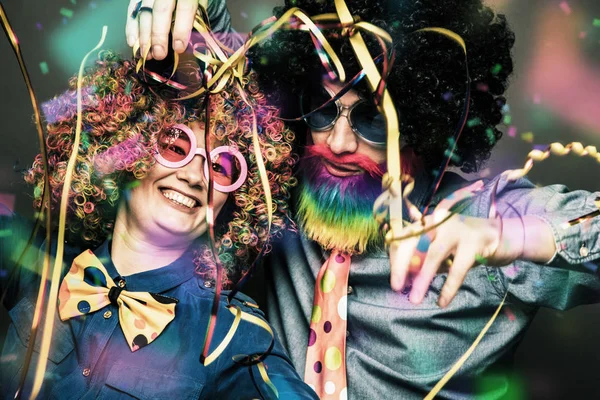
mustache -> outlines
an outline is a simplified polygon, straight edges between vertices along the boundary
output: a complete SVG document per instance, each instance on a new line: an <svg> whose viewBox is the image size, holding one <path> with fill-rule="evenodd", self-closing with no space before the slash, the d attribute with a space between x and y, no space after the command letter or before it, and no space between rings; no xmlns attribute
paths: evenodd
<svg viewBox="0 0 600 400"><path fill-rule="evenodd" d="M383 177L385 164L380 165L367 156L362 154L344 154L340 155L333 153L329 147L325 145L306 145L303 158L307 159L319 157L339 165L349 164L356 166L362 169L374 178Z"/></svg>

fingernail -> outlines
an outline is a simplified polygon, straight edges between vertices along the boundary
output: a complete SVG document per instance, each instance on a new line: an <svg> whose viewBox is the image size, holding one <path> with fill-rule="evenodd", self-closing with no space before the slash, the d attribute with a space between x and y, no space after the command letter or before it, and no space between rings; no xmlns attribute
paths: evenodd
<svg viewBox="0 0 600 400"><path fill-rule="evenodd" d="M392 289L397 292L399 292L403 290L405 285L403 284L405 283L399 280L393 280L391 284Z"/></svg>
<svg viewBox="0 0 600 400"><path fill-rule="evenodd" d="M411 291L410 298L410 302L414 304L419 304L420 302L419 300L421 296L419 291L414 289Z"/></svg>
<svg viewBox="0 0 600 400"><path fill-rule="evenodd" d="M183 41L179 40L176 40L174 44L174 50L178 52L181 52L185 50L185 47Z"/></svg>
<svg viewBox="0 0 600 400"><path fill-rule="evenodd" d="M445 308L447 304L446 305L446 300L444 298L440 298L438 301L438 306L442 308Z"/></svg>
<svg viewBox="0 0 600 400"><path fill-rule="evenodd" d="M158 55L162 55L164 52L163 47L159 45L154 45L152 48L152 52L155 57Z"/></svg>

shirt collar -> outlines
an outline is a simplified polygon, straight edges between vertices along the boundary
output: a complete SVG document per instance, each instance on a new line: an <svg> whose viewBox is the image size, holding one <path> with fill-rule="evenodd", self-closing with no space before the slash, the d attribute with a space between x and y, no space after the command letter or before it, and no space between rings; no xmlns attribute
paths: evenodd
<svg viewBox="0 0 600 400"><path fill-rule="evenodd" d="M124 279L126 283L125 289L131 291L145 291L155 293L161 293L180 285L194 276L195 272L194 256L193 251L189 249L175 261L163 267L122 277L118 273L112 261L110 253L110 241L106 240L94 253L105 267L109 275L113 280Z"/></svg>
<svg viewBox="0 0 600 400"><path fill-rule="evenodd" d="M422 211L426 205L429 196L433 188L434 179L423 167L415 176L415 184L413 190L409 196L411 202ZM458 189L468 183L466 180L456 173L448 170L444 175L443 179L435 193L432 197L428 213L431 213L441 200L447 196L453 191ZM403 208L404 215L407 215L407 209Z"/></svg>
<svg viewBox="0 0 600 400"><path fill-rule="evenodd" d="M420 209L425 206L427 199L430 187L433 182L433 180L427 172L425 168L420 168L417 172L414 177L414 187L412 191L409 195L409 199L414 205ZM403 206L403 215L408 215L408 210Z"/></svg>

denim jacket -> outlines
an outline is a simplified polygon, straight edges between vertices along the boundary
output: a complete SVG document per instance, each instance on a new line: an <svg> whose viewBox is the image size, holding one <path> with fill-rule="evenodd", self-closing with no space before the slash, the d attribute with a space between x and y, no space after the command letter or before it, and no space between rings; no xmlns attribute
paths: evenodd
<svg viewBox="0 0 600 400"><path fill-rule="evenodd" d="M557 185L538 188L525 179L512 183L498 177L486 184L484 192L478 195L463 213L475 217L488 217L492 187L498 181L497 205L504 218L517 217L516 213L538 217L547 222L553 231L557 250L555 256L545 266L525 261L518 261L500 268L481 265L471 269L454 300L443 310L435 304L448 274L440 273L435 276L422 303L414 306L408 299L410 287L400 293L390 289L390 264L386 253L352 256L347 301L347 378L349 399L421 399L467 350L491 317L508 291L504 308L472 355L436 398L471 399L477 396L488 399L500 398L507 392L513 353L540 306L562 310L600 301L600 277L597 271L600 254L600 217L568 228L562 227L565 222L596 210L594 201L600 194L581 191L568 192L565 186ZM276 328L298 371L304 371L308 333L316 275L329 254L316 243L290 232L275 247L267 269L271 279L267 304L269 320ZM448 173L433 204L466 183L463 178ZM411 199L418 206L422 206L429 182L426 177L418 180ZM487 383L483 389L478 386L484 377Z"/></svg>
<svg viewBox="0 0 600 400"><path fill-rule="evenodd" d="M190 252L165 267L120 278L110 258L108 241L95 252L115 282L124 278L127 290L158 293L178 299L174 319L152 343L134 352L130 350L119 324L117 306L111 304L91 314L63 322L55 315L53 335L44 382L39 399L93 399L97 398L118 399L179 399L222 398L235 399L274 398L274 394L261 377L256 365L251 368L234 363L233 357L242 354L246 355L265 352L271 342L271 335L263 328L242 320L233 339L225 351L211 365L204 367L199 360L214 295L214 288L195 273L192 257ZM6 292L4 303L9 312L10 323L0 362L0 398L12 398L17 388L28 343L39 281L37 270L42 264L42 251L34 250L28 253L24 263L27 267L19 268L11 281L7 283L11 268L27 240L31 227L16 218L4 218L0 219L0 231L5 233L0 241L0 250L3 287ZM264 360L270 379L278 390L279 398L314 399L316 394L301 381L281 344L276 340L273 350ZM234 316L226 307L225 292L221 300L211 351L222 341L232 324ZM255 301L241 294L232 301L245 312L264 320L263 312L251 306ZM63 274L67 271L73 258L80 254L82 250L66 246L64 259ZM30 370L23 394L26 399L32 387L34 367ZM38 334L31 366L36 366L41 339ZM34 247L40 249L39 240Z"/></svg>

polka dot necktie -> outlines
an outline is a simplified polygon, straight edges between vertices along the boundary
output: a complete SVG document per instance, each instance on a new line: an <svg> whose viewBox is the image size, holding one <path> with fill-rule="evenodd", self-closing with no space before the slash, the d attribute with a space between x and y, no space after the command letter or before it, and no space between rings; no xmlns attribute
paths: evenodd
<svg viewBox="0 0 600 400"><path fill-rule="evenodd" d="M62 281L59 292L59 314L62 321L94 312L110 304L118 305L119 313L119 321L125 337L132 352L137 350L153 341L174 318L175 306L178 300L167 296L144 292L130 292L115 284L100 261L91 251L87 250L75 258L69 271Z"/></svg>
<svg viewBox="0 0 600 400"><path fill-rule="evenodd" d="M307 359L305 369L305 382L313 388L322 400L328 399L345 400L347 396L345 350L346 352L346 334L347 294L350 259L349 254L333 251L318 273L315 286L314 303L311 319L307 352Z"/></svg>

